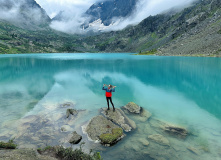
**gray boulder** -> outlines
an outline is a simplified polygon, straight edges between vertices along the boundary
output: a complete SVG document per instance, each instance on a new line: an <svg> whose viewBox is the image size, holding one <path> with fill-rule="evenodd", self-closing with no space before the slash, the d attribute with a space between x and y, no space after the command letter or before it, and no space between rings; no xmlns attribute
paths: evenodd
<svg viewBox="0 0 221 160"><path fill-rule="evenodd" d="M119 127L109 120L108 120L104 117L102 115L98 115L100 116L97 116L91 119L88 124L84 129L83 127L83 132L85 132L88 136L88 138L94 141L100 141L100 138L99 137L103 134L108 134L106 133L112 134L112 129L116 128L120 128Z"/></svg>
<svg viewBox="0 0 221 160"><path fill-rule="evenodd" d="M123 107L124 108L128 110L129 112L137 114L140 114L141 109L142 108L133 102L129 102L128 104Z"/></svg>
<svg viewBox="0 0 221 160"><path fill-rule="evenodd" d="M78 111L74 109L67 109L66 114L66 116L68 119L70 115L72 115L76 116L78 113Z"/></svg>
<svg viewBox="0 0 221 160"><path fill-rule="evenodd" d="M132 129L136 129L136 125L134 121L128 118L121 109L116 109L115 112L111 111L112 110L107 110L107 108L102 108L101 110L101 114L102 114L108 119L117 124L124 129L125 132L128 132L132 130Z"/></svg>
<svg viewBox="0 0 221 160"><path fill-rule="evenodd" d="M152 115L150 112L139 106L133 102L129 102L126 106L121 107L121 108L126 114L130 114L134 118L142 122L144 122L148 120Z"/></svg>
<svg viewBox="0 0 221 160"><path fill-rule="evenodd" d="M82 136L77 134L76 130L74 133L73 131L73 135L69 141L69 143L73 144L77 144L82 140Z"/></svg>

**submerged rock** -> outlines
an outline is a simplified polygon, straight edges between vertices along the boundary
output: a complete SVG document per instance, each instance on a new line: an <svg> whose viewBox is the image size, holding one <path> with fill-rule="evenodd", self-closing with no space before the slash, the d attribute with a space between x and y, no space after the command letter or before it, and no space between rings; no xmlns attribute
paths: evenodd
<svg viewBox="0 0 221 160"><path fill-rule="evenodd" d="M103 108L102 107L101 112L106 118L119 125L127 132L131 131L132 129L136 129L136 125L134 121L128 118L121 109L116 109L115 112L111 111L112 110L107 110L107 108Z"/></svg>
<svg viewBox="0 0 221 160"><path fill-rule="evenodd" d="M148 136L148 138L154 141L159 144L166 146L170 146L169 140L163 136L159 134L156 134Z"/></svg>
<svg viewBox="0 0 221 160"><path fill-rule="evenodd" d="M187 147L188 150L193 153L197 155L199 155L199 152L196 148L192 147Z"/></svg>
<svg viewBox="0 0 221 160"><path fill-rule="evenodd" d="M73 135L69 141L69 143L73 144L77 144L82 140L82 136L78 134L77 134L76 130L74 133L73 131Z"/></svg>
<svg viewBox="0 0 221 160"><path fill-rule="evenodd" d="M184 137L184 138L188 135L188 131L184 128L178 126L167 124L162 127L164 130L166 132L170 134L176 135L177 136Z"/></svg>
<svg viewBox="0 0 221 160"><path fill-rule="evenodd" d="M78 111L74 109L67 109L66 114L66 116L68 119L70 115L72 115L76 116L78 113Z"/></svg>
<svg viewBox="0 0 221 160"><path fill-rule="evenodd" d="M75 105L71 102L68 102L61 104L60 107L65 108L73 108L74 106Z"/></svg>
<svg viewBox="0 0 221 160"><path fill-rule="evenodd" d="M97 116L91 119L83 132L87 132L86 133L88 136L88 138L96 142L96 141L100 141L100 138L99 137L103 134L109 133L112 134L112 129L116 128L120 128L119 127L109 120L108 120L104 117L100 115L98 116Z"/></svg>
<svg viewBox="0 0 221 160"><path fill-rule="evenodd" d="M181 138L186 138L187 134L188 136L188 132L185 128L178 126L177 126L173 124L171 124L164 122L161 121L156 119L154 119L150 121L151 126L157 128L158 128L171 135Z"/></svg>
<svg viewBox="0 0 221 160"><path fill-rule="evenodd" d="M145 138L139 138L138 141L145 146L148 146L149 145L149 141Z"/></svg>
<svg viewBox="0 0 221 160"><path fill-rule="evenodd" d="M129 102L128 104L123 107L124 108L128 110L129 112L137 114L140 114L141 109L142 108L133 102Z"/></svg>

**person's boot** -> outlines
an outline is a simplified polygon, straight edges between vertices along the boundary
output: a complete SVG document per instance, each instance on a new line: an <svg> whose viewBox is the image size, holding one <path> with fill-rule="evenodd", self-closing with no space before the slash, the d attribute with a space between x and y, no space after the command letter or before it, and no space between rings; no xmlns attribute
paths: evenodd
<svg viewBox="0 0 221 160"><path fill-rule="evenodd" d="M113 112L115 112L115 108L113 108Z"/></svg>

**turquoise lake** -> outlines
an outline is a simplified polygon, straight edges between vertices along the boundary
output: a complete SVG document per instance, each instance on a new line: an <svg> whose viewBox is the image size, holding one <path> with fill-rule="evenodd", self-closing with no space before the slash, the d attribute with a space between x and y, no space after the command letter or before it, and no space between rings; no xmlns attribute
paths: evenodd
<svg viewBox="0 0 221 160"><path fill-rule="evenodd" d="M113 95L113 102L116 108L126 105L129 102L134 102L142 107L152 113L151 119L159 120L163 122L171 123L186 128L190 134L184 139L182 139L165 134L157 129L150 129L152 122L141 122L134 120L137 124L137 129L129 134L116 145L109 148L87 140L87 135L83 136L83 141L85 141L85 151L92 149L96 151L100 151L103 158L110 160L132 159L181 160L221 160L221 58L195 57L174 57L140 56L120 53L102 54L74 54L32 54L10 55L0 55L0 141L6 141L14 137L20 148L25 147L37 148L49 145L57 145L62 143L64 146L71 147L63 138L75 130L79 133L83 135L81 126L87 123L91 118L99 114L99 109L106 106L105 92L101 89L103 84L112 84L116 86L116 91ZM61 134L60 129L64 124L61 118L66 115L66 110L59 105L69 102L73 103L76 109L86 111L74 123L66 122L73 129L69 132ZM148 139L149 134L160 134L166 137L170 143L170 147L158 144ZM142 139L148 140L150 144L147 146L141 144ZM195 152L187 148L194 148ZM72 147L75 148L80 146L78 145Z"/></svg>

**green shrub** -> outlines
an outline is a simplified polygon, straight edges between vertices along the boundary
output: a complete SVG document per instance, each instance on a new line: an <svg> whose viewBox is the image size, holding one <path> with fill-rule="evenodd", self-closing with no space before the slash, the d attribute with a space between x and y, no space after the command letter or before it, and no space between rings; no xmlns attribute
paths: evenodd
<svg viewBox="0 0 221 160"><path fill-rule="evenodd" d="M0 142L0 148L5 149L16 149L17 145L17 144L14 143L14 139L9 140L6 144L5 142Z"/></svg>
<svg viewBox="0 0 221 160"><path fill-rule="evenodd" d="M69 148L65 148L62 146L56 146L54 147L48 146L43 149L39 148L37 151L41 154L43 155L45 154L47 155L49 153L53 153L54 157L64 160L102 160L101 156L99 152L93 153L91 149L91 151L90 154L84 153L82 150L82 144L85 144L83 143L82 142L80 149L77 149L73 150L70 146ZM52 154L50 154L51 157Z"/></svg>

